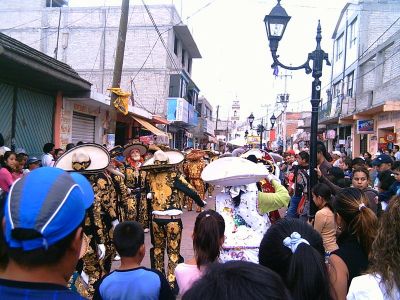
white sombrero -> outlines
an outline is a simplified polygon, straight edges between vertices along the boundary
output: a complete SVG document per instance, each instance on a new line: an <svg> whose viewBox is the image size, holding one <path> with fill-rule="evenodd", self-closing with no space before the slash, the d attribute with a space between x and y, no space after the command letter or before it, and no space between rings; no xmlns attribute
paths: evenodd
<svg viewBox="0 0 400 300"><path fill-rule="evenodd" d="M97 144L82 144L73 148L66 152L55 162L54 167L62 169L66 171L70 171L88 173L93 173L101 171L105 169L109 165L110 161L110 157L109 153L107 149Z"/></svg>
<svg viewBox="0 0 400 300"><path fill-rule="evenodd" d="M153 157L152 157L144 162L141 167L141 170L152 169L165 168L169 168L174 166L180 163L184 160L184 155L181 153L177 151L165 151L159 150L154 153Z"/></svg>
<svg viewBox="0 0 400 300"><path fill-rule="evenodd" d="M244 185L257 182L267 177L268 173L266 169L263 165L259 165L252 162L243 158L237 157L225 157L214 161L204 168L201 177L203 180L212 184L215 184L223 186L231 186Z"/></svg>
<svg viewBox="0 0 400 300"><path fill-rule="evenodd" d="M128 144L124 146L124 149L123 154L125 157L129 156L132 150L137 149L140 153L141 157L142 156L147 153L148 149L148 148L145 144L141 143L131 143L133 144Z"/></svg>
<svg viewBox="0 0 400 300"><path fill-rule="evenodd" d="M241 155L240 156L240 157L245 158L246 158L250 155L254 155L257 159L262 159L264 155L264 153L259 149L255 149L253 148L246 152Z"/></svg>

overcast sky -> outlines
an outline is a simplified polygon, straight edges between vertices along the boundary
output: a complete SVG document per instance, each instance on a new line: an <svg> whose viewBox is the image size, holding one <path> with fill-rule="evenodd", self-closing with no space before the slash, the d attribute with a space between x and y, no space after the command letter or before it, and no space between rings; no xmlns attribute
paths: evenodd
<svg viewBox="0 0 400 300"><path fill-rule="evenodd" d="M266 113L266 105L269 105L270 112L275 107L276 94L284 92L284 81L271 75L273 71L270 67L272 61L263 19L276 4L277 0L146 0L146 4L174 3L183 19L190 17L185 23L189 26L203 58L194 61L192 78L201 90L200 94L205 96L214 107L220 104L220 115L227 116L233 100L238 99L241 104L241 119L245 120L252 111L257 119ZM321 19L322 33L322 49L331 54L332 50L332 42L331 37L341 10L348 1L344 0L282 0L281 4L292 18L289 23L284 36L279 46L278 53L283 64L296 66L304 63L308 53L314 50L316 44L315 40L317 21ZM304 69L291 72L292 78L287 79L287 91L290 95L289 110L311 110L309 99L311 93L312 76L305 74ZM120 5L121 0L69 0L70 6ZM330 68L324 65L322 86L327 85L330 77ZM131 1L131 5L142 4L139 0ZM280 69L280 74L285 74L285 70Z"/></svg>

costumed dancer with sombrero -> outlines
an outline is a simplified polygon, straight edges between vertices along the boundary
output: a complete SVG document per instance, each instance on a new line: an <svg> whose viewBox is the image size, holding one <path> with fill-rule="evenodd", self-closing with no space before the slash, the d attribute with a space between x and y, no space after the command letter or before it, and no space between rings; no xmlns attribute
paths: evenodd
<svg viewBox="0 0 400 300"><path fill-rule="evenodd" d="M268 216L268 212L287 206L290 198L288 192L279 182L274 175L270 174L265 166L240 157L223 157L209 164L202 172L202 179L207 182L225 187L216 197L216 211L221 214L225 221L225 239L220 256L221 261L238 260L244 260L258 263L258 251L260 243L265 233L271 224ZM256 183L266 178L273 186L276 192L272 193L265 193L258 190Z"/></svg>
<svg viewBox="0 0 400 300"><path fill-rule="evenodd" d="M205 198L205 186L204 182L201 178L201 173L206 165L204 158L206 154L203 150L193 149L186 155L185 160L186 160L183 166L184 173L189 182L196 190L202 200L206 199ZM188 211L192 211L193 201L191 198L188 198L187 209ZM201 208L196 204L196 211L197 213L201 212Z"/></svg>
<svg viewBox="0 0 400 300"><path fill-rule="evenodd" d="M150 251L151 267L160 271L165 275L164 264L164 253L167 249L168 261L168 269L166 277L172 289L176 287L174 271L177 264L184 261L180 254L180 247L182 236L182 223L181 219L182 209L182 205L177 191L181 191L186 195L190 197L202 208L205 204L196 191L184 178L182 174L177 170L176 166L183 162L184 158L183 154L177 151L165 151L160 150L155 152L152 158L144 162L141 169L147 171L147 176L149 191L148 198L151 199L152 220L151 225L151 240L153 247Z"/></svg>
<svg viewBox="0 0 400 300"><path fill-rule="evenodd" d="M88 248L86 253L82 258L81 264L78 267L81 275L75 284L78 291L85 297L92 298L94 290L93 284L103 276L110 272L112 259L115 255L115 249L112 242L112 238L113 228L119 223L116 212L116 193L111 178L105 171L110 162L110 157L106 148L96 144L85 144L77 146L66 152L57 160L54 166L70 172L78 172L83 174L91 183L95 197L93 205L88 209L83 230L88 239Z"/></svg>
<svg viewBox="0 0 400 300"><path fill-rule="evenodd" d="M135 196L131 194L131 190L125 184L125 175L121 171L121 167L123 170L123 159L121 162L120 157L122 156L124 149L122 146L116 146L109 151L111 160L109 167L107 169L113 182L116 191L117 197L117 212L118 218L120 222L136 220L137 215L136 210L136 203Z"/></svg>
<svg viewBox="0 0 400 300"><path fill-rule="evenodd" d="M125 184L131 191L134 197L136 212L136 220L141 223L146 233L149 231L149 222L148 205L147 205L145 188L146 182L146 173L140 170L144 160L143 157L147 154L148 148L145 144L138 142L126 145L125 145L123 153L125 157L124 171L125 177ZM127 211L126 214L131 215L131 212Z"/></svg>

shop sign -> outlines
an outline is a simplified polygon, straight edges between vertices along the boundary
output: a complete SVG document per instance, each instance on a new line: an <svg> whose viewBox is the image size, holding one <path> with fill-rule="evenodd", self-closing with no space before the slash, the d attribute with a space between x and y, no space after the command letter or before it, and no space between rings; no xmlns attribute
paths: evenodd
<svg viewBox="0 0 400 300"><path fill-rule="evenodd" d="M357 120L357 134L374 134L374 120Z"/></svg>
<svg viewBox="0 0 400 300"><path fill-rule="evenodd" d="M168 99L167 110L167 120L173 122L175 121L188 123L189 118L189 114L188 109L189 104L185 99L181 98L170 98Z"/></svg>

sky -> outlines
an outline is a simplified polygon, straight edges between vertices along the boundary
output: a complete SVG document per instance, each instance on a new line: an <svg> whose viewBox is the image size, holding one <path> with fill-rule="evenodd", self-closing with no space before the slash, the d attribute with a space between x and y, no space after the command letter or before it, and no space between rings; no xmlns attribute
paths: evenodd
<svg viewBox="0 0 400 300"><path fill-rule="evenodd" d="M268 119L272 111L277 115L282 108L276 106L276 95L285 92L284 78L275 77L271 68L272 60L263 19L276 4L277 0L145 0L146 4L174 3L178 12L191 31L193 36L202 55L202 59L195 59L193 63L192 79L200 89L200 95L204 95L214 108L219 105L220 118L226 118L230 113L232 100L239 100L241 105L240 117L243 122L252 111L256 119L266 116L268 111ZM321 19L322 33L322 49L328 53L331 60L332 44L332 35L342 8L349 1L345 0L282 0L281 3L291 18L283 38L279 44L278 53L283 64L296 66L303 64L306 60L308 53L313 51L316 45L315 38L318 19ZM311 110L310 101L312 76L305 74L304 69L290 72L280 69L280 75L287 75L286 92L290 94L288 111L300 111ZM121 0L68 0L71 6L120 5ZM322 83L322 88L329 83L331 69L324 64ZM142 4L140 0L131 0L131 5ZM327 96L322 93L321 97Z"/></svg>

